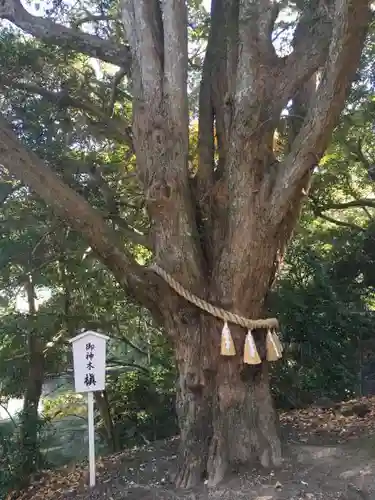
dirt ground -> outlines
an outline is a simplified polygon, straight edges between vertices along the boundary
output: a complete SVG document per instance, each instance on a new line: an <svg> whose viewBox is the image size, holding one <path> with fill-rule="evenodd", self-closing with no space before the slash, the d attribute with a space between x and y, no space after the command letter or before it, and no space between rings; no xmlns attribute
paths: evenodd
<svg viewBox="0 0 375 500"><path fill-rule="evenodd" d="M18 495L10 494L7 500L40 500L44 499L65 500L75 499L80 500L100 499L119 500L290 500L310 499L375 500L375 398L346 403L344 408L321 409L317 408L285 413L280 416L285 452L284 465L279 470L244 469L231 473L219 487L210 489L203 485L195 490L177 492L171 480L176 470L178 439L155 443L149 446L125 451L115 455L99 459L97 465L97 485L91 492L87 486L87 464L47 472L26 491ZM358 413L351 411L351 407L359 404L363 408Z"/></svg>

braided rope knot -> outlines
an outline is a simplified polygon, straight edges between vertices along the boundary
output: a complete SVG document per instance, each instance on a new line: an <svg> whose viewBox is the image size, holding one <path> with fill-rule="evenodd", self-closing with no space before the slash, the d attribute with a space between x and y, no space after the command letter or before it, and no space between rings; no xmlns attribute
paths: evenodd
<svg viewBox="0 0 375 500"><path fill-rule="evenodd" d="M149 269L155 272L159 276L180 296L200 309L225 322L228 322L239 325L244 328L249 330L258 329L279 329L279 324L277 318L272 318L252 320L215 306L200 298L186 289L179 283L167 272L156 264L152 264Z"/></svg>

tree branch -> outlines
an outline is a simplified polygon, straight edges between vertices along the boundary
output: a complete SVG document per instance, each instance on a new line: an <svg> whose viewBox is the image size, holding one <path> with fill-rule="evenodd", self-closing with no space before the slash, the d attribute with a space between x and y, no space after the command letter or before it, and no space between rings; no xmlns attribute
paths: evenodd
<svg viewBox="0 0 375 500"><path fill-rule="evenodd" d="M2 0L0 7L0 18L8 20L24 31L45 42L63 47L69 47L87 55L124 68L129 72L131 65L130 51L127 47L116 44L109 40L104 40L97 36L85 33L75 28L69 28L54 22L52 20L32 15L26 11L19 0Z"/></svg>
<svg viewBox="0 0 375 500"><path fill-rule="evenodd" d="M270 0L240 2L238 32L239 46L236 93L236 102L238 107L244 105L253 108L252 103L256 100L258 103L264 101L266 89L270 87L263 83L273 77L272 70L278 66L278 58L272 43L271 35L274 21L274 9ZM251 109L251 120L255 127L259 120L260 110L254 114L255 109Z"/></svg>
<svg viewBox="0 0 375 500"><path fill-rule="evenodd" d="M342 221L338 220L326 215L319 211L314 211L315 215L329 222L339 226L353 229L357 231L366 231L366 228L364 228L356 224L344 221Z"/></svg>
<svg viewBox="0 0 375 500"><path fill-rule="evenodd" d="M86 172L89 176L95 188L99 189L107 206L108 213L105 217L106 220L112 220L119 228L122 234L132 242L142 246L152 251L152 245L148 236L140 232L135 228L131 227L122 216L118 208L122 206L136 210L140 207L118 200L116 195L102 176L99 170L92 165L87 165L80 168L80 172ZM77 161L72 160L73 165L82 165L82 163ZM64 167L63 174L65 174L66 170ZM65 161L62 165L65 166Z"/></svg>
<svg viewBox="0 0 375 500"><path fill-rule="evenodd" d="M129 239L132 243L143 246L148 249L152 251L152 246L147 235L141 233L134 228L133 228L127 223L125 219L116 214L109 214L106 218L111 220L120 227L120 232L124 234L125 237Z"/></svg>
<svg viewBox="0 0 375 500"><path fill-rule="evenodd" d="M52 227L49 227L41 236L33 247L31 251L31 258L35 258L33 257L35 256L37 251L49 236L56 233L60 226L61 225L59 221L57 223L52 225ZM44 251L41 252L44 254Z"/></svg>
<svg viewBox="0 0 375 500"><path fill-rule="evenodd" d="M123 5L122 16L132 55L133 63L133 77L135 85L138 90L138 99L144 100L155 99L158 104L161 98L163 68L163 37L162 18L159 1L157 0L124 0Z"/></svg>
<svg viewBox="0 0 375 500"><path fill-rule="evenodd" d="M3 166L31 188L49 205L55 210L57 214L69 223L72 228L83 235L104 264L111 270L118 281L137 301L151 309L157 309L156 297L157 293L156 286L151 286L155 282L153 274L134 262L133 258L122 248L115 232L109 228L98 211L93 208L80 196L60 180L58 176L45 166L36 154L24 148L6 122L1 118L0 125L0 153Z"/></svg>
<svg viewBox="0 0 375 500"><path fill-rule="evenodd" d="M178 279L191 285L197 284L201 275L200 264L202 263L200 243L196 233L195 207L192 200L188 168L188 118L186 96L186 27L181 24L186 17L184 2L180 0L123 0L123 19L132 54L133 66L133 129L138 171L145 193L146 205L149 216L152 221L151 234L156 258L162 258L169 272L179 272ZM161 4L170 14L162 17ZM180 60L172 52L178 49ZM182 25L183 33L177 32ZM181 119L181 105L184 111ZM182 82L184 88L178 88Z"/></svg>
<svg viewBox="0 0 375 500"><path fill-rule="evenodd" d="M257 1L240 2L239 17L239 27L240 43L243 44L245 53L251 52L258 64L263 60L270 62L274 62L278 59L272 42L272 32L278 13L279 6L270 0L259 0Z"/></svg>
<svg viewBox="0 0 375 500"><path fill-rule="evenodd" d="M315 72L324 64L329 46L332 29L332 22L325 9L319 4L313 1L307 3L296 28L293 39L293 52L285 58L281 78L282 83L280 87L282 103L283 108L294 95L296 91L306 82L310 79Z"/></svg>
<svg viewBox="0 0 375 500"><path fill-rule="evenodd" d="M71 107L88 113L99 120L105 126L109 136L120 142L125 142L131 149L133 148L130 127L126 121L118 118L111 118L94 104L90 101L88 97L83 95L78 98L70 95L64 90L54 92L33 83L28 83L20 81L4 76L0 76L0 86L7 88L17 88L33 94L37 94L61 108Z"/></svg>
<svg viewBox="0 0 375 500"><path fill-rule="evenodd" d="M127 364L129 363L124 363L124 362L113 357L108 357L107 360L107 364L108 364L107 368L108 372L109 372L114 369L136 369L145 373L149 375L150 373L150 369L139 364L134 362Z"/></svg>
<svg viewBox="0 0 375 500"><path fill-rule="evenodd" d="M134 205L123 200L119 200L115 193L108 184L101 174L99 169L92 163L69 158L63 160L55 166L62 172L62 176L70 186L77 187L77 192L81 186L74 178L74 173L83 173L87 175L89 179L88 183L92 189L90 190L95 194L101 194L102 198L105 203L106 213L103 217L107 220L113 221L119 228L122 234L135 244L141 245L152 251L152 246L149 237L130 226L120 213L119 207L124 207L139 211L141 207Z"/></svg>
<svg viewBox="0 0 375 500"><path fill-rule="evenodd" d="M335 8L331 41L323 74L314 99L301 129L293 144L290 152L280 166L276 181L272 199L273 205L270 216L276 221L281 220L288 208L289 199L293 194L301 178L320 161L343 106L358 65L370 17L369 0L335 0Z"/></svg>
<svg viewBox="0 0 375 500"><path fill-rule="evenodd" d="M0 182L0 205L2 205L16 192L21 188L21 186L18 182L15 186L9 182L5 183Z"/></svg>
<svg viewBox="0 0 375 500"><path fill-rule="evenodd" d="M188 54L187 25L187 9L185 0L164 0L163 10L164 44L164 63L165 91L169 99L170 115L176 125L183 120L183 127L187 129L184 135L186 141L188 137L189 114L188 107L187 82Z"/></svg>
<svg viewBox="0 0 375 500"><path fill-rule="evenodd" d="M112 336L112 338L115 338L122 342L126 344L143 356L149 356L149 353L143 350L135 344L123 334L120 324L117 317L116 316L115 323L118 334L117 336ZM156 361L162 365L167 367L169 365L163 359L152 353L150 353L150 357L152 359ZM140 313L138 314L141 314L141 310Z"/></svg>
<svg viewBox="0 0 375 500"><path fill-rule="evenodd" d="M106 21L115 21L119 18L113 15L108 15L102 14L98 15L88 14L88 15L78 19L74 21L73 26L73 28L78 29L82 24L95 22Z"/></svg>
<svg viewBox="0 0 375 500"><path fill-rule="evenodd" d="M117 87L120 83L123 78L126 74L126 72L124 69L120 69L115 75L112 83L111 94L110 102L108 106L108 114L109 116L113 116L114 110L115 100L116 102Z"/></svg>
<svg viewBox="0 0 375 500"><path fill-rule="evenodd" d="M335 209L337 210L351 208L359 208L368 207L375 208L375 199L357 199L359 200L354 200L346 202L340 203L334 203L327 205L322 208L322 210L327 211L325 210Z"/></svg>
<svg viewBox="0 0 375 500"><path fill-rule="evenodd" d="M356 144L355 149L350 151L351 153L356 159L358 161L365 167L368 173L369 178L373 181L375 180L375 168L373 164L368 160L362 148L362 144L363 142L362 138L358 138L358 140ZM349 149L351 149L350 147L349 145Z"/></svg>
<svg viewBox="0 0 375 500"><path fill-rule="evenodd" d="M198 208L198 225L202 232L203 247L208 267L212 267L212 263L208 257L210 253L208 250L212 241L212 211L210 202L212 189L214 184L214 170L215 164L214 160L215 144L214 116L211 75L212 70L209 55L211 53L212 35L212 31L208 42L207 51L204 61L199 94L199 115L198 138L198 170L193 180L194 184L194 191Z"/></svg>

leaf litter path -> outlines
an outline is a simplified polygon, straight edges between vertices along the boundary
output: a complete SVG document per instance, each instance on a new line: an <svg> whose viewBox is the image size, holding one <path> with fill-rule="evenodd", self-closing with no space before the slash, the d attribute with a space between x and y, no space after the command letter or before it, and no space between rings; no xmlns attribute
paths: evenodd
<svg viewBox="0 0 375 500"><path fill-rule="evenodd" d="M97 463L97 487L91 491L87 488L87 464L46 472L42 478L31 485L29 489L18 495L10 494L6 500L40 500L44 499L65 500L75 499L80 500L102 499L115 500L256 500L327 500L331 499L354 500L375 500L375 398L364 398L330 408L312 408L280 414L281 426L285 444L285 462L280 469L272 471L241 469L232 474L217 488L209 489L205 486L192 491L176 491L170 480L176 470L178 439L155 443L151 446L128 450L111 456L99 459Z"/></svg>

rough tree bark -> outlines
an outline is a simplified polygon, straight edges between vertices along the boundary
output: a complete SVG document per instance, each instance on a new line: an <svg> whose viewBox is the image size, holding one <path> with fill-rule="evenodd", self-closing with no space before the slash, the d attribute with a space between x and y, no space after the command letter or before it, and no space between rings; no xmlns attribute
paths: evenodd
<svg viewBox="0 0 375 500"><path fill-rule="evenodd" d="M151 224L151 245L155 261L190 291L221 307L254 319L264 316L265 299L297 220L312 172L324 152L357 68L370 16L369 0L317 0L294 2L301 10L290 55L279 58L272 43L272 32L280 9L287 3L268 0L213 0L211 16L211 28L202 75L199 120L199 168L193 181L188 169L189 115L187 89L187 14L185 0L122 0L122 18L130 48L133 91L133 142ZM178 408L181 430L181 466L175 482L182 487L191 487L207 475L209 484L218 484L230 465L257 457L264 466L277 466L281 460L277 421L271 400L266 361L256 367L245 367L242 360L245 332L239 328L232 328L238 355L224 359L219 353L221 325L214 319L193 308L174 294L153 274L135 263L121 248L116 237L99 213L68 187L32 153L24 149L4 123L0 130L0 149L3 165L30 186L78 231L82 233L99 256L129 293L149 308L162 324L174 345L179 373ZM77 50L92 55L97 39L90 42L87 35L80 37L66 29L26 16L16 0L3 0L2 15L35 36L63 45L70 39ZM276 158L272 148L274 134L281 121L280 114L291 100L294 110L289 121L289 145L282 161ZM117 63L129 72L128 56L121 60L123 47L117 51L97 52L98 57ZM264 360L264 332L254 332Z"/></svg>
<svg viewBox="0 0 375 500"><path fill-rule="evenodd" d="M36 328L32 328L28 334L28 376L24 396L22 418L22 423L20 431L20 438L22 450L24 454L23 471L25 478L36 470L36 466L35 461L38 460L39 453L38 446L38 408L42 392L42 388L44 379L44 362L43 343ZM26 292L30 322L34 322L34 318L36 313L35 292L32 276L28 275L25 284L25 292Z"/></svg>

